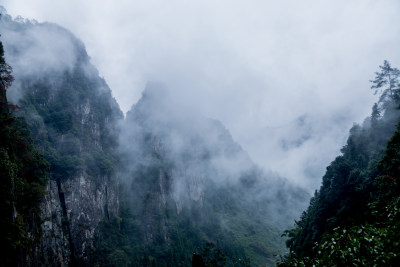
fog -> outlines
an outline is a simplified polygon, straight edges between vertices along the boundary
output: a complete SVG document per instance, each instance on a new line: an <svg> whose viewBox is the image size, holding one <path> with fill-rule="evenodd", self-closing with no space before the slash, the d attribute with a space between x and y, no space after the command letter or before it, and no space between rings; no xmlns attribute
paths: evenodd
<svg viewBox="0 0 400 267"><path fill-rule="evenodd" d="M241 212L248 211L254 216L261 217L280 226L290 226L293 219L299 216L300 211L304 209L309 197L303 189L293 186L277 174L260 168L254 164L249 156L238 143L234 141L230 133L219 121L204 117L199 113L193 111L189 106L180 104L174 97L175 91L160 83L149 83L140 99L127 114L126 120L121 122L119 144L122 159L128 162L123 162L119 175L126 188L131 188L133 192L139 192L134 198L130 197L134 206L133 210L140 210L147 205L146 192L159 193L162 197L159 201L165 205L168 197L172 197L178 211L191 209L209 212L209 216L215 211L211 206L217 206L229 199L230 206L241 207ZM215 200L216 196L221 197L220 201Z"/></svg>
<svg viewBox="0 0 400 267"><path fill-rule="evenodd" d="M123 111L127 112L139 99L147 83L153 81L161 82L170 88L176 105L182 104L207 117L220 120L243 148L256 163L312 190L320 186L321 177L330 161L337 155L348 134L348 130L354 122L362 122L363 118L369 115L372 105L376 100L369 83L385 58L395 66L400 66L400 25L399 20L400 2L395 0L379 1L365 0L351 1L203 1L195 3L184 1L96 1L4 0L0 2L14 18L18 15L40 21L51 21L69 29L84 42L92 61L110 86ZM52 43L59 42L58 38L52 38Z"/></svg>

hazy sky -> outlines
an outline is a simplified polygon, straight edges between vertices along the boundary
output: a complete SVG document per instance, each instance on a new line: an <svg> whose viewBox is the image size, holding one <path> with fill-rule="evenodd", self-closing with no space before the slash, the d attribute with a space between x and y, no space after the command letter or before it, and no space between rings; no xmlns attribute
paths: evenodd
<svg viewBox="0 0 400 267"><path fill-rule="evenodd" d="M267 1L235 0L193 1L77 0L0 0L10 15L57 23L67 28L85 43L90 57L110 86L123 111L127 111L139 99L147 81L163 82L175 92L176 96L208 116L222 121L231 132L234 137L258 164L305 185L312 190L318 187L326 166L338 153L353 122L361 122L370 112L373 103L377 98L370 89L370 81L385 58L395 66L400 67L400 1L394 0Z"/></svg>

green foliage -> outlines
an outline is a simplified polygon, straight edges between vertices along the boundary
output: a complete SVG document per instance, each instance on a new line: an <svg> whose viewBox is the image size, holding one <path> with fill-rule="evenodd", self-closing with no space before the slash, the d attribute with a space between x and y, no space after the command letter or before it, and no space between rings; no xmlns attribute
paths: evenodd
<svg viewBox="0 0 400 267"><path fill-rule="evenodd" d="M386 194L393 195L399 192L400 182L399 184L400 174L400 123L397 128L397 131L388 142L388 145L383 157L379 163L378 167L383 175L380 178L381 191L386 191Z"/></svg>
<svg viewBox="0 0 400 267"><path fill-rule="evenodd" d="M167 197L165 210L158 209L160 201L158 193L152 191L157 190L158 178L161 170L156 168L138 173L147 179L141 180L149 183L148 187L141 184L142 192L135 191L134 196L125 185L120 188L121 196L121 212L118 218L103 221L98 233L96 243L96 250L91 257L97 260L92 265L107 266L117 266L112 264L112 258L115 251L123 251L128 257L131 266L189 266L191 262L191 255L195 252L202 252L202 248L207 241L215 242L216 246L220 251L219 255L225 258L226 262L225 266L250 266L247 258L252 258L252 263L256 266L274 263L272 255L281 249L276 245L280 242L278 234L275 241L272 237L279 231L266 228L264 224L254 221L256 218L243 214L232 215L226 218L227 222L222 226L220 219L221 214L213 213L214 207L209 206L208 202L203 203L203 210L195 208L191 210L184 209L177 215L175 202ZM218 253L217 249L208 255L211 263ZM228 195L217 191L221 200L225 197L230 201ZM226 210L218 209L231 215L236 213ZM220 267L224 262L218 262Z"/></svg>
<svg viewBox="0 0 400 267"><path fill-rule="evenodd" d="M202 257L206 267L211 267L236 266L251 267L250 260L245 258L240 258L225 251L224 250L217 247L212 243L211 242L207 242L201 254Z"/></svg>
<svg viewBox="0 0 400 267"><path fill-rule="evenodd" d="M87 71L85 63L79 61L72 70L67 70L62 73L53 73L39 77L21 77L21 89L24 95L20 102L21 110L20 115L26 118L29 123L29 128L36 146L43 151L45 159L50 163L50 178L64 180L73 177L81 173L85 173L91 177L110 176L115 171L115 167L118 162L115 150L116 144L116 138L114 129L110 128L112 122L123 117L118 108L111 103L112 97L104 81Z"/></svg>
<svg viewBox="0 0 400 267"><path fill-rule="evenodd" d="M75 155L62 155L60 152L49 145L46 150L44 155L46 159L50 164L50 170L53 178L60 179L64 179L70 177L83 170L83 160L79 156Z"/></svg>
<svg viewBox="0 0 400 267"><path fill-rule="evenodd" d="M0 41L0 76L1 88L0 90L4 91L9 87L10 87L14 79L14 77L10 74L12 73L12 69L11 66L6 63L4 56L4 50L3 45Z"/></svg>
<svg viewBox="0 0 400 267"><path fill-rule="evenodd" d="M1 259L0 266L10 266L25 265L28 258L32 259L33 255L32 245L38 243L41 235L40 220L40 204L45 192L46 177L46 173L48 166L42 155L33 148L25 120L21 118L17 118L10 114L4 88L10 86L3 80L5 76L0 76L0 81L3 85L1 102L0 113L0 182L0 228L2 232L0 236L0 257ZM0 64L5 64L3 56L3 50L0 42Z"/></svg>
<svg viewBox="0 0 400 267"><path fill-rule="evenodd" d="M226 266L249 266L246 255L253 256L256 264L261 265L272 262L272 253L280 250L275 245L280 240L265 240L277 233L277 229L265 229L262 224L253 221L248 215L242 214L233 215L228 218L229 223L222 227L220 221L219 214L213 212L214 207L208 205L214 201L204 203L202 208L184 209L178 214L175 201L166 196L166 203L163 209L159 208L161 202L159 188L160 182L159 177L163 175L161 163L158 167L150 168L141 167L135 173L140 179L134 182L136 187L139 182L141 190L132 195L130 188L125 185L120 188L121 200L120 204L121 212L118 218L102 221L97 237L96 250L91 257L96 260L93 264L104 266L117 266L112 263L115 255L126 255L132 266L190 266L192 252L202 252L198 250L208 241L215 242L220 252L220 256L225 258ZM223 206L225 202L230 202L229 195L220 191L208 193L218 194ZM210 259L216 257L218 250L208 255ZM218 209L231 215L236 213L226 210ZM205 196L212 199L217 196ZM271 262L267 261L270 255ZM223 262L218 262L220 267ZM120 253L122 250L125 254Z"/></svg>
<svg viewBox="0 0 400 267"><path fill-rule="evenodd" d="M170 218L169 225L169 238L168 243L160 236L156 236L152 243L145 242L142 219L134 214L138 211L130 209L126 202L122 202L120 217L113 218L109 221L105 220L101 223L96 242L96 251L94 251L92 257L94 261L93 265L97 264L100 266L121 266L117 262L129 263L129 266L189 266L191 260L190 256L200 244L202 237L198 236L198 233L189 220L184 220L177 218Z"/></svg>
<svg viewBox="0 0 400 267"><path fill-rule="evenodd" d="M377 266L397 266L400 259L400 223L399 202L400 198L394 198L391 203L382 210L372 210L377 219L371 223L367 223L357 226L342 228L336 228L331 232L325 233L321 243L315 242L313 248L314 255L310 256L300 257L293 252L280 259L277 264L279 266Z"/></svg>

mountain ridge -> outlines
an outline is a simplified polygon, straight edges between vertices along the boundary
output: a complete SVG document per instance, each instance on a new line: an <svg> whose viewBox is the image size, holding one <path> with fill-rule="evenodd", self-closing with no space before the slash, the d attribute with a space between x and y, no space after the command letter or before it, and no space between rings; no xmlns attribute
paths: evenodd
<svg viewBox="0 0 400 267"><path fill-rule="evenodd" d="M265 172L256 166L245 151L235 142L227 129L218 121L205 118L182 105L157 84L150 84L143 96L123 120L123 116L108 86L91 63L83 44L68 31L53 24L11 19L10 15L2 14L0 25L8 61L14 66L15 82L9 91L10 97L21 109L14 112L27 120L33 143L50 164L49 179L41 209L43 235L36 261L49 265L83 266L87 265L118 266L125 265L140 266L149 264L184 266L190 265L192 254L211 241L228 252L252 258L256 265L274 264L273 254L279 253L284 247L280 235L283 225L287 225L308 195L302 189L292 186L288 182L274 174ZM49 43L49 36L58 39Z"/></svg>

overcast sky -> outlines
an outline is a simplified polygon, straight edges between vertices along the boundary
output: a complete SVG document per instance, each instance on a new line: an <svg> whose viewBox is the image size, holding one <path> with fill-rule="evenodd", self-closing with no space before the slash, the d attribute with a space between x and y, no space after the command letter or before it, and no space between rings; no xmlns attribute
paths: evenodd
<svg viewBox="0 0 400 267"><path fill-rule="evenodd" d="M372 105L377 98L370 89L370 81L385 58L395 66L400 67L400 1L394 0L267 1L235 0L192 1L80 0L0 0L10 15L57 23L71 31L84 42L92 61L110 86L124 113L139 99L147 81L163 82L175 92L176 96L202 112L207 116L221 120L231 132L233 136L259 165L277 172L314 190L319 187L326 165L332 161L345 141L353 122L361 122L370 112Z"/></svg>

